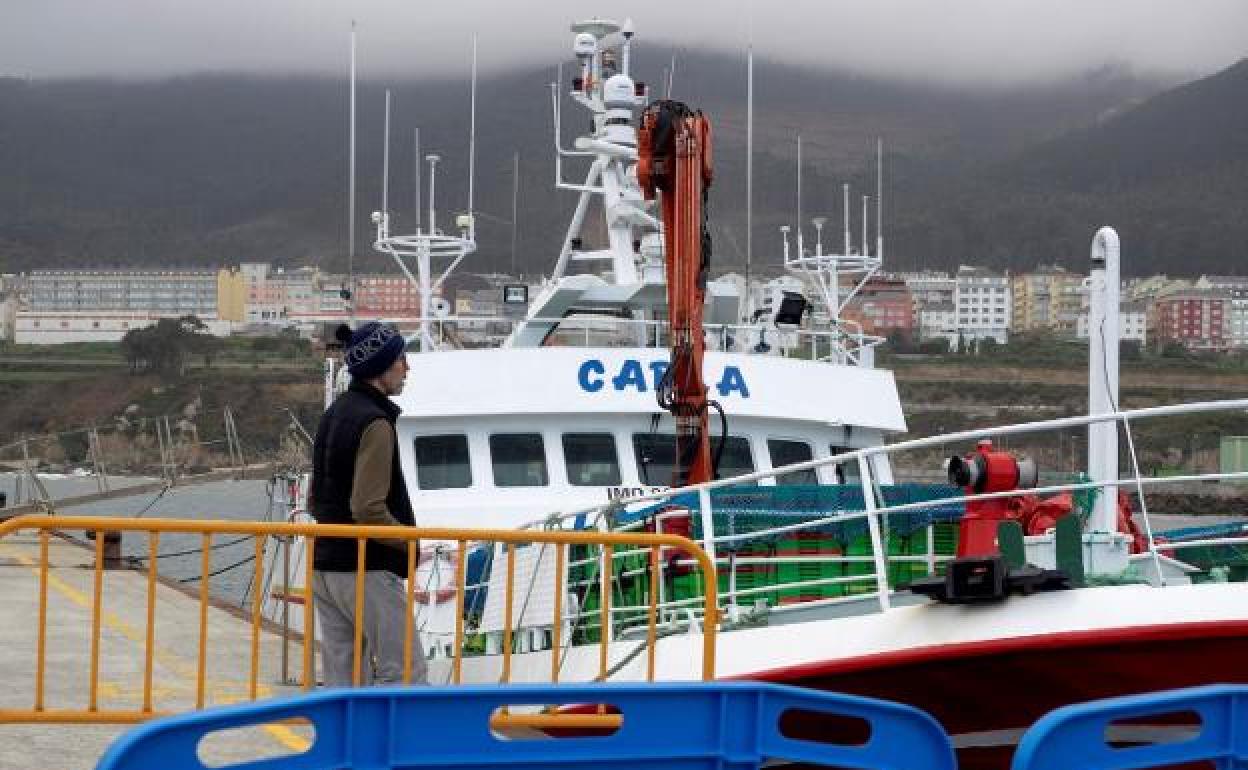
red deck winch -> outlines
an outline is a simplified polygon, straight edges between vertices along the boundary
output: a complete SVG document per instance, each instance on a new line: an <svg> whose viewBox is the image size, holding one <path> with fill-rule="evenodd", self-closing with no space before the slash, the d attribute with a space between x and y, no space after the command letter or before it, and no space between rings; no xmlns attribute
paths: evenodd
<svg viewBox="0 0 1248 770"><path fill-rule="evenodd" d="M991 440L981 440L973 453L965 457L954 455L949 460L947 468L949 483L962 487L968 496L1035 488L1039 477L1035 462L1027 458L1015 458L1012 454L994 449ZM992 555L998 553L997 536L998 526L1001 521L1018 521L1021 525L1038 502L1034 494L969 501L961 521L956 557Z"/></svg>
<svg viewBox="0 0 1248 770"><path fill-rule="evenodd" d="M1017 521L1026 535L1040 535L1051 531L1060 519L1070 514L1075 508L1073 497L1069 491L1043 499L1030 494L968 501L960 524L957 557L994 555L999 553L997 538L998 527L1001 521ZM1017 458L1007 452L994 449L991 440L981 440L973 453L964 457L956 455L949 459L947 468L949 483L962 487L967 496L1030 489L1037 487L1038 471L1036 464L1030 458ZM1138 553L1147 548L1146 539L1134 521L1128 496L1120 490L1118 494L1118 531L1132 536L1131 553Z"/></svg>

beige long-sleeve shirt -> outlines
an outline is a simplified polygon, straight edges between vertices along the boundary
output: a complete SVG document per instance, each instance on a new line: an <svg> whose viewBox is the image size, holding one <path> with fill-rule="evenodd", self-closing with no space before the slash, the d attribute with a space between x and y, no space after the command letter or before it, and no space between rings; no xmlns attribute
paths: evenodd
<svg viewBox="0 0 1248 770"><path fill-rule="evenodd" d="M389 493L396 439L393 428L385 419L376 419L366 427L361 436L355 460L350 507L353 519L357 524L383 526L404 526L391 514L385 502ZM376 541L406 552L407 541L392 539L382 539Z"/></svg>

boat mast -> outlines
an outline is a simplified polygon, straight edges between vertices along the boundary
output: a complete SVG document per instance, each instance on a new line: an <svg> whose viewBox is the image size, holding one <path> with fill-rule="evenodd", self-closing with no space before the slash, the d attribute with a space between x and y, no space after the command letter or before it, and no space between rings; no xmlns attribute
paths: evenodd
<svg viewBox="0 0 1248 770"><path fill-rule="evenodd" d="M467 239L475 241L474 193L475 173L475 137L477 82L477 49L478 37L474 34L472 38L470 113L469 160L468 199L467 212L469 218Z"/></svg>
<svg viewBox="0 0 1248 770"><path fill-rule="evenodd" d="M513 152L513 194L511 218L512 222L511 235L511 275L516 275L517 230L518 226L518 186L519 152Z"/></svg>
<svg viewBox="0 0 1248 770"><path fill-rule="evenodd" d="M802 210L802 137L798 133L796 148L797 153L796 184L796 245L798 256L804 256Z"/></svg>
<svg viewBox="0 0 1248 770"><path fill-rule="evenodd" d="M869 255L868 235L869 231L869 207L870 196L864 195L862 199L862 249L861 253L864 257Z"/></svg>
<svg viewBox="0 0 1248 770"><path fill-rule="evenodd" d="M883 256L882 247L883 240L882 233L882 203L883 197L882 180L883 147L882 138L877 138L877 194L876 199L877 207L876 222L877 226L876 249L875 257L881 261Z"/></svg>
<svg viewBox="0 0 1248 770"><path fill-rule="evenodd" d="M848 183L843 183L843 226L844 238L843 255L849 256L851 252L850 210L850 195L849 191L850 187Z"/></svg>
<svg viewBox="0 0 1248 770"><path fill-rule="evenodd" d="M383 162L382 209L373 213L372 218L376 228L375 250L390 255L410 282L418 287L420 308L419 351L426 352L436 349L432 331L431 318L445 316L448 307L443 303L434 304L433 299L445 280L466 256L476 250L473 208L473 183L475 146L476 66L476 37L473 41L469 160L468 212L455 216L453 226L459 233L442 233L437 229L436 208L436 169L441 157L433 152L423 157L429 165L429 186L427 202L427 231L420 228L421 186L419 128L413 132L415 182L416 226L414 234L392 234L388 207L391 110L392 100L390 91L386 90L386 105ZM404 260L415 261L415 275ZM436 259L440 273L435 279L434 270Z"/></svg>
<svg viewBox="0 0 1248 770"><path fill-rule="evenodd" d="M389 216L388 196L389 190L390 144L391 112L391 90L386 88L385 97L383 140L383 163L382 186L382 213L388 220Z"/></svg>
<svg viewBox="0 0 1248 770"><path fill-rule="evenodd" d="M345 298L349 322L354 326L355 318L355 285L354 281L356 181L356 22L352 19L350 39L349 98L349 143L348 226L348 280Z"/></svg>
<svg viewBox="0 0 1248 770"><path fill-rule="evenodd" d="M752 261L752 217L753 195L753 114L754 102L753 65L753 49L752 40L747 48L747 112L746 135L746 247L744 279L745 296L743 306L746 320L752 312L750 285Z"/></svg>
<svg viewBox="0 0 1248 770"><path fill-rule="evenodd" d="M420 139L420 130L417 126L413 131L413 149L414 199L414 219L415 231L419 234L421 226L421 162Z"/></svg>

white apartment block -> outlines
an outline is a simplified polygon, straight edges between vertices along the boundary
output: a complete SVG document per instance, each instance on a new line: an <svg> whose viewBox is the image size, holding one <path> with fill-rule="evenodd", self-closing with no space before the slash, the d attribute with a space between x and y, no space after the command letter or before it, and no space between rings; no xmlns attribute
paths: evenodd
<svg viewBox="0 0 1248 770"><path fill-rule="evenodd" d="M1011 289L1009 276L983 268L963 265L957 271L954 303L957 314L957 331L963 342L972 342L990 338L1001 344L1007 343L1011 318Z"/></svg>
<svg viewBox="0 0 1248 770"><path fill-rule="evenodd" d="M152 326L162 319L172 317L143 312L104 311L100 312L49 312L21 311L16 316L13 340L17 344L49 345L76 342L119 342L129 331ZM225 337L230 334L233 326L232 322L210 319L205 322L207 333Z"/></svg>
<svg viewBox="0 0 1248 770"><path fill-rule="evenodd" d="M1227 321L1227 335L1229 345L1233 348L1248 348L1248 290L1232 290Z"/></svg>
<svg viewBox="0 0 1248 770"><path fill-rule="evenodd" d="M0 289L0 341L14 341L17 314L19 306L18 296L16 292L5 292Z"/></svg>
<svg viewBox="0 0 1248 770"><path fill-rule="evenodd" d="M1202 289L1216 289L1234 291L1248 291L1248 277L1243 276L1210 275L1201 275L1193 284L1193 288Z"/></svg>
<svg viewBox="0 0 1248 770"><path fill-rule="evenodd" d="M919 314L919 339L924 340L931 340L942 339L946 341L951 351L957 344L958 337L957 318L957 312L952 301L928 303L921 310Z"/></svg>
<svg viewBox="0 0 1248 770"><path fill-rule="evenodd" d="M1126 341L1135 341L1143 345L1147 343L1147 304L1141 301L1125 302L1120 304L1119 319L1119 331L1120 339ZM1078 316L1077 327L1077 337L1085 340L1088 336L1088 313L1086 310Z"/></svg>
<svg viewBox="0 0 1248 770"><path fill-rule="evenodd" d="M927 306L953 305L957 284L956 279L944 271L922 271L918 272L896 274L896 277L904 281L911 295L914 312L914 325L921 330L923 326L921 314Z"/></svg>
<svg viewBox="0 0 1248 770"><path fill-rule="evenodd" d="M140 313L166 317L194 315L202 319L217 318L217 272L213 270L189 270L37 270L30 273L28 280L29 311L40 313Z"/></svg>

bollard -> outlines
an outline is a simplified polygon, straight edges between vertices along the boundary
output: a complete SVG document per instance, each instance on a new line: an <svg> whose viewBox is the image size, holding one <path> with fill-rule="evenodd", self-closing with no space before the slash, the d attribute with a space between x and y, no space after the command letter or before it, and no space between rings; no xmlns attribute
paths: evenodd
<svg viewBox="0 0 1248 770"><path fill-rule="evenodd" d="M103 537L104 545L101 569L121 569L126 567L122 554L122 531L106 531L98 533L90 530L87 534L87 540L94 540L98 537Z"/></svg>

